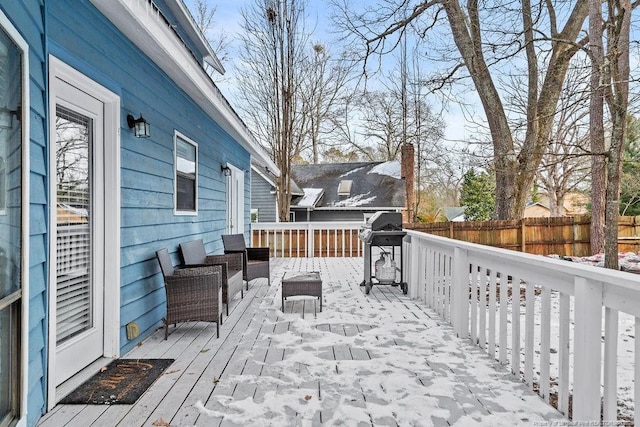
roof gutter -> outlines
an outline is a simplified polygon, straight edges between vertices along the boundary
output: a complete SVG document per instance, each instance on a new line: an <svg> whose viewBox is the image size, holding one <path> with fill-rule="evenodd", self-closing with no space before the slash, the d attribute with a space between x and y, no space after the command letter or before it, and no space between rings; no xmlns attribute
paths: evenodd
<svg viewBox="0 0 640 427"><path fill-rule="evenodd" d="M278 177L280 170L256 141L247 127L219 90L211 78L167 22L152 0L90 0L93 5L155 63L217 123L233 138L250 153L253 161L265 166ZM191 31L195 31L193 18L182 16L182 20L190 22ZM172 10L179 10L184 15L185 9L172 4ZM181 0L167 0L167 4L181 2Z"/></svg>

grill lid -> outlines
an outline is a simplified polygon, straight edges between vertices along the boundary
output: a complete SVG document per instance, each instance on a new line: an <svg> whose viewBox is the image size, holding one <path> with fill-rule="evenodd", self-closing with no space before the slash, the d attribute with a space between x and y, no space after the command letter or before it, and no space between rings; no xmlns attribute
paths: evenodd
<svg viewBox="0 0 640 427"><path fill-rule="evenodd" d="M402 230L402 214L397 212L393 212L379 211L372 215L369 219L365 225L365 228L369 228L373 231L397 231Z"/></svg>

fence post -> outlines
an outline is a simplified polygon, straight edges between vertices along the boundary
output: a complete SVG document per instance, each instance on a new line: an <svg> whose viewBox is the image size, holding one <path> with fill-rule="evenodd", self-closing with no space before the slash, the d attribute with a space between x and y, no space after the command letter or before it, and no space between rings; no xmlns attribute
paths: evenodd
<svg viewBox="0 0 640 427"><path fill-rule="evenodd" d="M469 308L468 304L469 296L469 266L467 250L457 247L454 250L451 277L451 283L453 288L451 292L451 320L454 330L459 338L467 338L469 331Z"/></svg>
<svg viewBox="0 0 640 427"><path fill-rule="evenodd" d="M601 365L601 336L603 293L603 286L601 282L594 281L581 277L576 277L574 281L575 291L575 344L574 357L573 420L581 422L592 421L600 421L601 395L600 391Z"/></svg>

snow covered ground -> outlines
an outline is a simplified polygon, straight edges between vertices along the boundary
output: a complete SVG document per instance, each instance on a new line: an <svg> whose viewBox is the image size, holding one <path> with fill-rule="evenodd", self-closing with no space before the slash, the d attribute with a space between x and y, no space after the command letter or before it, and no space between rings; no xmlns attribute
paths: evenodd
<svg viewBox="0 0 640 427"><path fill-rule="evenodd" d="M298 313L283 313L280 309L280 282L276 279L260 307L265 317L256 342L267 343L269 350L282 350L283 357L273 360L260 356L264 350L260 344L232 357L260 360L260 369L226 378L227 382L257 386L255 394L240 398L218 386L208 401L196 404L202 415L237 425L307 426L316 425L391 425L395 426L468 425L512 426L517 425L547 425L550 420L562 421L562 416L469 341L456 338L451 328L421 303L407 298L396 287L375 286L370 295L365 295L353 271L323 267L324 293L323 312L303 317ZM281 258L272 277L280 277L288 269L301 270Z"/></svg>

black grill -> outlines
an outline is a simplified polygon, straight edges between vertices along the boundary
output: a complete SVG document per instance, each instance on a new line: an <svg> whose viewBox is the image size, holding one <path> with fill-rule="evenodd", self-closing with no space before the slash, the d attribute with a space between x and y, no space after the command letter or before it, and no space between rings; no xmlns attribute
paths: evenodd
<svg viewBox="0 0 640 427"><path fill-rule="evenodd" d="M370 218L360 230L359 237L365 244L364 253L364 279L361 285L365 287L367 295L374 284L389 284L393 286L401 286L402 291L406 294L408 289L407 285L403 280L402 264L403 256L403 249L402 245L403 239L407 233L402 230L402 214L394 212L377 212ZM390 255L392 260L396 263L396 270L399 271L400 281L383 281L377 279L375 273L372 276L372 262L373 252L372 248L377 248L378 253L385 253ZM396 247L399 247L399 263L396 259Z"/></svg>

